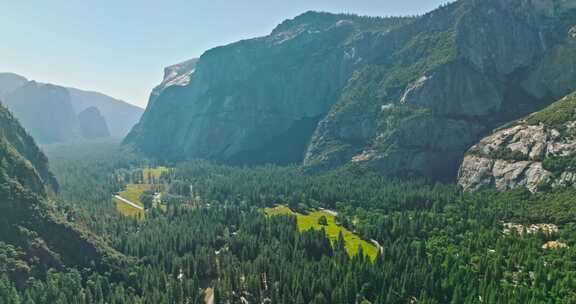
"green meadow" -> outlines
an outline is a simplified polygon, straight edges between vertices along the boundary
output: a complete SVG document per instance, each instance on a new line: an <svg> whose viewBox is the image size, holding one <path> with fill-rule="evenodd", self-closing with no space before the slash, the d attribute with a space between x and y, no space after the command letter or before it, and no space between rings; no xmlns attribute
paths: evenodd
<svg viewBox="0 0 576 304"><path fill-rule="evenodd" d="M360 247L361 247L364 254L368 256L373 260L376 258L378 249L375 245L362 239L357 235L349 230L341 226L337 223L334 215L328 211L322 210L314 211L307 214L296 213L284 205L281 205L273 208L265 208L264 213L269 216L284 215L291 215L296 216L299 231L306 231L310 229L314 229L319 230L324 228L327 235L332 242L334 242L338 239L339 233L342 233L346 244L345 245L347 251L350 256L353 256L357 254ZM327 225L325 226L319 224L319 218L325 216L327 220Z"/></svg>

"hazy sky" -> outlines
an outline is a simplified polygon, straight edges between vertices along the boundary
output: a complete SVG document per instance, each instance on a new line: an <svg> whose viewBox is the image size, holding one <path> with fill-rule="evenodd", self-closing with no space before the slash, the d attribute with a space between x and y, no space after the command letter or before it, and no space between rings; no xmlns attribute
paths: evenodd
<svg viewBox="0 0 576 304"><path fill-rule="evenodd" d="M164 67L200 55L207 49L241 39L266 35L280 22L309 10L352 13L381 16L423 13L449 1L445 0L232 0L155 0L107 0L87 1L65 0L0 0L0 72L14 72L35 80L98 91L144 107L151 89L162 80Z"/></svg>

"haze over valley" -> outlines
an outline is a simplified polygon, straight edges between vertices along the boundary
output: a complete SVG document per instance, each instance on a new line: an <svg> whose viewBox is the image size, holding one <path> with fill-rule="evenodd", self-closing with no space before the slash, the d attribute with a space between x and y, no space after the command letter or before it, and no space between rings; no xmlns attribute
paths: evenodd
<svg viewBox="0 0 576 304"><path fill-rule="evenodd" d="M39 2L30 23L51 20L45 27L57 30L53 43L34 49L22 33L34 33L42 27L25 24L6 35L8 49L0 52L0 66L37 72L45 68L36 59L60 49L69 62L40 75L86 83L85 75L107 60L122 57L103 74L91 75L87 87L126 87L108 93L39 81L7 71L0 72L0 303L131 303L152 304L359 303L576 303L576 0L472 0L389 3L299 2L249 4L231 14L230 7L215 9L212 4L195 4L203 16L189 10L192 4L176 1L166 8L145 2L127 13L125 5L108 3L47 7ZM18 20L27 4L0 5L0 25ZM135 96L143 89L150 91L145 109L141 100L123 101L105 93ZM270 16L299 10L264 34ZM143 75L141 71L179 57L156 75ZM202 52L186 43L197 38L199 46L215 43ZM57 10L71 14L65 21L54 17ZM137 62L129 78L121 70ZM152 87L145 79L157 78L164 76ZM17 54L34 53L29 61ZM64 35L75 47L65 47ZM218 43L234 36L234 43ZM110 24L89 23L100 19Z"/></svg>

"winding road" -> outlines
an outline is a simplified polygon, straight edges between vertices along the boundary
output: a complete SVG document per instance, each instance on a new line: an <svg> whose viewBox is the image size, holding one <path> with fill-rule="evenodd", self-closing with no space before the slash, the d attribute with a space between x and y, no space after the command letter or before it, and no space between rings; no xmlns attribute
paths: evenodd
<svg viewBox="0 0 576 304"><path fill-rule="evenodd" d="M114 197L119 200L131 206L140 210L144 210L144 208L143 207L128 200L118 195L115 195Z"/></svg>

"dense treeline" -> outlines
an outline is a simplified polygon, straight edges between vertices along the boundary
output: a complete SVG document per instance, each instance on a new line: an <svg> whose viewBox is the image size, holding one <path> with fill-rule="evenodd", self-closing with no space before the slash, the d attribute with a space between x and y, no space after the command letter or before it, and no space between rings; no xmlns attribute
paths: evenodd
<svg viewBox="0 0 576 304"><path fill-rule="evenodd" d="M568 188L536 195L520 190L500 194L493 191L466 195L451 185L412 181L389 180L354 167L317 175L307 174L297 167L280 167L234 168L202 162L194 162L177 165L173 171L162 176L160 182L167 185L169 200L166 210L150 209L144 219L121 217L109 197L122 183L118 178L147 163L112 148L108 152L91 159L50 156L62 187L62 199L68 202L62 212L73 213L71 219L99 235L120 252L135 260L122 279L88 269L53 270L18 283L14 274L25 257L20 256L15 248L0 244L0 303L203 303L207 288L213 288L215 303L362 303L572 303L576 301L575 207L571 203L576 191ZM372 238L379 242L383 249L374 262L360 254L349 258L344 248L343 237L332 244L323 231L298 232L295 218L288 216L266 217L260 208L280 203L287 204L303 212L318 207L330 208L338 212L338 222L367 239ZM559 231L530 233L523 231L502 232L505 221L521 224L548 223L559 225ZM551 240L566 244L567 248L545 249L541 246Z"/></svg>
<svg viewBox="0 0 576 304"><path fill-rule="evenodd" d="M339 202L349 206L378 209L384 211L426 209L432 208L434 204L443 205L458 198L459 192L454 186L441 184L431 184L424 181L417 181L407 182L399 180L391 180L372 172L352 167L347 167L320 175L307 174L297 167L285 167L267 166L248 169L242 168L213 165L203 161L198 161L177 166L174 179L185 181L193 186L194 195L197 195L208 201L226 202L227 201L235 203L242 201L258 206L268 206L279 203L287 203L295 206L301 204L307 207L317 207L336 208Z"/></svg>

